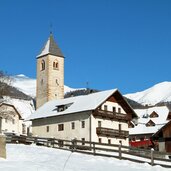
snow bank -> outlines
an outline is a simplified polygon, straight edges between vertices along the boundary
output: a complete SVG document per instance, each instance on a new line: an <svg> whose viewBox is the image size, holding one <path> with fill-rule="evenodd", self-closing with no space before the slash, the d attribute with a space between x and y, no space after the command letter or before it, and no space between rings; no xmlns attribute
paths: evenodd
<svg viewBox="0 0 171 171"><path fill-rule="evenodd" d="M123 171L135 171L139 170L150 171L166 171L170 169L163 168L159 166L155 166L153 167L148 164L143 164L135 163L128 161L111 158L95 156L88 155L77 153L72 153L68 151L61 150L43 147L40 147L32 145L31 146L21 145L7 144L7 158L6 160L2 159L0 159L0 170L3 171L15 171L13 170L22 171L77 171L110 171L114 170Z"/></svg>

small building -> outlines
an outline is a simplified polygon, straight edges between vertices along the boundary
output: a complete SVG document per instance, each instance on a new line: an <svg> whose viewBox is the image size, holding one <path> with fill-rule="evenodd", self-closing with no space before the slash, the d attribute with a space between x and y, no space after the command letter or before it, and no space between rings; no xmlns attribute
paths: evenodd
<svg viewBox="0 0 171 171"><path fill-rule="evenodd" d="M164 152L170 152L171 154L171 121L169 121L169 122L159 129L153 136L153 141L155 141L153 142L158 141L158 147L159 151Z"/></svg>
<svg viewBox="0 0 171 171"><path fill-rule="evenodd" d="M2 133L6 133L25 134L30 134L31 132L30 128L32 123L29 121L25 121L25 119L35 111L33 101L31 100L27 100L15 99L4 97L5 98L1 99L0 106L0 130Z"/></svg>
<svg viewBox="0 0 171 171"><path fill-rule="evenodd" d="M85 95L49 101L39 108L28 119L32 121L32 132L34 136L45 137L54 137L60 139L65 139L67 140L76 139L84 141L96 142L113 144L117 144L121 143L128 146L129 144L128 138L129 134L128 128L128 124L132 119L137 117L137 115L117 89L103 91Z"/></svg>
<svg viewBox="0 0 171 171"><path fill-rule="evenodd" d="M168 117L170 113L170 109L166 106L161 106L157 107L151 107L144 109L136 109L135 112L136 112L138 116L138 120L137 124L133 125L129 128L130 136L129 134L130 145L136 147L146 148L150 147L154 147L154 142L152 141L151 140L153 134L155 133L168 122Z"/></svg>
<svg viewBox="0 0 171 171"><path fill-rule="evenodd" d="M3 102L0 105L0 132L5 133L7 132L20 134L24 133L25 127L23 123L23 120L20 114L17 109L16 109L14 105Z"/></svg>

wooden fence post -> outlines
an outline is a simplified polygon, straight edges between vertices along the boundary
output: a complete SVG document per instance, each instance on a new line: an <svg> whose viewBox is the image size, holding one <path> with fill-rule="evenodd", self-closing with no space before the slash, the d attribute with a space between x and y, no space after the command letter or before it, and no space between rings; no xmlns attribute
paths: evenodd
<svg viewBox="0 0 171 171"><path fill-rule="evenodd" d="M76 151L76 142L77 144L76 139L72 139L71 141L72 145L72 152Z"/></svg>
<svg viewBox="0 0 171 171"><path fill-rule="evenodd" d="M93 143L93 154L95 155L96 154L95 143L94 141Z"/></svg>
<svg viewBox="0 0 171 171"><path fill-rule="evenodd" d="M53 149L55 146L55 138L52 138L52 143L51 141L52 144Z"/></svg>
<svg viewBox="0 0 171 171"><path fill-rule="evenodd" d="M37 137L34 137L34 144L37 144Z"/></svg>
<svg viewBox="0 0 171 171"><path fill-rule="evenodd" d="M155 149L151 148L151 164L153 167L154 163L154 150Z"/></svg>
<svg viewBox="0 0 171 171"><path fill-rule="evenodd" d="M119 145L119 158L121 161L122 157L121 146L121 142Z"/></svg>

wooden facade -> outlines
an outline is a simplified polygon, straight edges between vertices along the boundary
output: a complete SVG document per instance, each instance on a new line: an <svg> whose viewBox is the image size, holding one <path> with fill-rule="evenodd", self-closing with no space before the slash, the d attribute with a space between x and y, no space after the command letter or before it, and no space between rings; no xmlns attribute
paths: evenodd
<svg viewBox="0 0 171 171"><path fill-rule="evenodd" d="M105 118L105 119L118 121L127 122L131 120L131 117L127 115L120 113L110 111L98 109L94 111L93 115L96 117Z"/></svg>
<svg viewBox="0 0 171 171"><path fill-rule="evenodd" d="M171 121L168 122L168 123L161 128L158 132L153 135L153 140L158 140L159 142L159 151L170 152L171 152Z"/></svg>

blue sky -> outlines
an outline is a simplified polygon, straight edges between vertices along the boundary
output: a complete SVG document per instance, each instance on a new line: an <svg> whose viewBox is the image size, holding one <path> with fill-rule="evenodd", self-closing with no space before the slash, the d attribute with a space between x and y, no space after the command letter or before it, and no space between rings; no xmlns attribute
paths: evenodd
<svg viewBox="0 0 171 171"><path fill-rule="evenodd" d="M36 78L36 57L47 40L50 32L50 24L53 24L52 30L55 38L65 57L65 85L75 88L86 87L86 82L90 83L88 87L103 90L117 88L124 94L143 90L157 83L164 81L171 81L171 69L170 65L171 61L171 0L76 0L17 0L13 1L9 0L0 0L0 56L1 54L0 70L6 71L9 75L24 74L30 77Z"/></svg>

